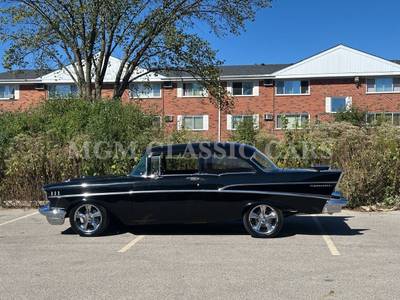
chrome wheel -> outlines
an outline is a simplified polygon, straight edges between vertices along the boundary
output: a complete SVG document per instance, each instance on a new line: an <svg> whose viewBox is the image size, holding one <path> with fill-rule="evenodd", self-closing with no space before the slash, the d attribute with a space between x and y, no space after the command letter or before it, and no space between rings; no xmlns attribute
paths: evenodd
<svg viewBox="0 0 400 300"><path fill-rule="evenodd" d="M83 204L76 209L74 216L74 220L79 230L86 234L90 234L94 232L99 228L102 223L103 217L101 212L99 208L92 204Z"/></svg>
<svg viewBox="0 0 400 300"><path fill-rule="evenodd" d="M278 214L276 210L270 206L262 204L257 206L253 207L248 215L248 220L251 227L257 234L264 235L269 235L275 230L278 225Z"/></svg>

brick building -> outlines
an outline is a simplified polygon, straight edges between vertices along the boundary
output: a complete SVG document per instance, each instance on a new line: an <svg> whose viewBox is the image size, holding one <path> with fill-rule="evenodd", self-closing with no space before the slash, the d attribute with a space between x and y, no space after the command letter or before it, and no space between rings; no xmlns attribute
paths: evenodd
<svg viewBox="0 0 400 300"><path fill-rule="evenodd" d="M286 118L289 127L297 126L309 121L330 120L334 113L355 106L369 112L365 119L370 122L382 116L394 124L400 126L400 62L387 60L343 45L339 45L294 64L285 64L226 66L221 67L221 80L225 83L228 90L235 98L234 108L229 114L219 111L209 100L204 89L191 76L179 75L151 74L132 84L130 90L124 94L122 101L126 103L137 103L145 109L165 118L167 127L197 131L212 139L227 140L242 118L252 118L255 126L278 135L282 128L282 115ZM25 110L43 101L55 99L60 96L71 95L77 92L72 80L64 69L45 74L32 70L0 73L0 111ZM114 75L121 61L113 57L105 78L106 86L103 91L103 97L111 97Z"/></svg>

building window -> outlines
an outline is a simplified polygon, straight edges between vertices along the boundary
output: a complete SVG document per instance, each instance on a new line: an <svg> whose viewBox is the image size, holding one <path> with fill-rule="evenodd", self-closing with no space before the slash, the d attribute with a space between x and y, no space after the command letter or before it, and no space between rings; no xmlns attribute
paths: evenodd
<svg viewBox="0 0 400 300"><path fill-rule="evenodd" d="M379 124L383 122L387 122L395 126L400 126L400 112L370 112L366 114L366 123L370 125Z"/></svg>
<svg viewBox="0 0 400 300"><path fill-rule="evenodd" d="M253 94L254 83L252 82L232 82L232 94L235 96L252 96Z"/></svg>
<svg viewBox="0 0 400 300"><path fill-rule="evenodd" d="M157 128L160 128L162 125L162 117L160 116L153 116L152 119L152 125Z"/></svg>
<svg viewBox="0 0 400 300"><path fill-rule="evenodd" d="M5 100L14 99L15 97L15 88L14 86L6 85L1 85L0 88L0 100Z"/></svg>
<svg viewBox="0 0 400 300"><path fill-rule="evenodd" d="M276 122L276 128L279 129L291 129L302 128L306 126L308 124L309 120L309 114L303 113L305 114L281 114L277 115Z"/></svg>
<svg viewBox="0 0 400 300"><path fill-rule="evenodd" d="M352 97L327 97L325 101L326 108L326 112L329 113L335 113L342 112L347 110L351 107L352 103Z"/></svg>
<svg viewBox="0 0 400 300"><path fill-rule="evenodd" d="M208 130L208 115L198 115L194 116L178 116L177 119L177 124L178 130L184 129L186 130L199 131Z"/></svg>
<svg viewBox="0 0 400 300"><path fill-rule="evenodd" d="M296 80L277 80L276 83L276 95L305 95L309 94L309 81L305 80L304 81Z"/></svg>
<svg viewBox="0 0 400 300"><path fill-rule="evenodd" d="M48 86L49 98L67 98L76 97L78 94L78 90L75 84L53 84Z"/></svg>
<svg viewBox="0 0 400 300"><path fill-rule="evenodd" d="M186 82L184 83L183 84L183 96L186 97L203 97L207 94L205 89L200 83L196 82Z"/></svg>
<svg viewBox="0 0 400 300"><path fill-rule="evenodd" d="M160 98L161 96L161 83L149 83L143 82L145 83L135 83L131 85L130 90L130 94L131 98Z"/></svg>
<svg viewBox="0 0 400 300"><path fill-rule="evenodd" d="M367 79L367 93L393 93L400 92L400 78L385 77L382 77L378 78L373 78Z"/></svg>
<svg viewBox="0 0 400 300"><path fill-rule="evenodd" d="M238 126L244 121L249 121L253 122L253 125L255 129L258 129L259 127L259 115L257 114L253 114L255 115L227 115L227 129L230 130L237 130Z"/></svg>

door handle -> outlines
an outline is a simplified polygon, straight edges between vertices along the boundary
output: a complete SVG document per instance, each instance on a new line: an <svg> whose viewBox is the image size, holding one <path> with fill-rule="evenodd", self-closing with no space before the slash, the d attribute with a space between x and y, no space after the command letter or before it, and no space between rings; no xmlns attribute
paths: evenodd
<svg viewBox="0 0 400 300"><path fill-rule="evenodd" d="M194 177L190 176L192 177L187 177L185 178L191 181L200 181L201 178L199 177Z"/></svg>

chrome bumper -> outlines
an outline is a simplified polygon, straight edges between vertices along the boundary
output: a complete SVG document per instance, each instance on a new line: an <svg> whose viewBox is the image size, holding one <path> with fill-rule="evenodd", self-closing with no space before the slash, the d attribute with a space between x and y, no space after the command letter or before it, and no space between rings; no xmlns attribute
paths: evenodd
<svg viewBox="0 0 400 300"><path fill-rule="evenodd" d="M39 210L40 214L41 214L47 217L46 218L49 224L54 225L60 225L64 224L66 213L65 209L59 208L51 208L48 203L47 205L40 207Z"/></svg>
<svg viewBox="0 0 400 300"><path fill-rule="evenodd" d="M343 207L347 205L348 201L338 192L334 192L331 197L326 203L324 207L322 212L330 214L337 213L341 212L342 208Z"/></svg>

